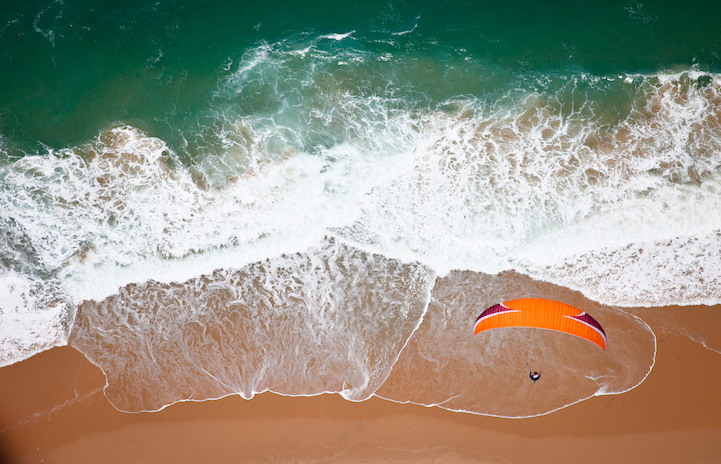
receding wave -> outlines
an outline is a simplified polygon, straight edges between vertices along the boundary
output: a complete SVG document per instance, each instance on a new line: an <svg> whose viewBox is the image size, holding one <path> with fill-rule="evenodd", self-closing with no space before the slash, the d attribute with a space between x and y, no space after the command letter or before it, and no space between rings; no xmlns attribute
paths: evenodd
<svg viewBox="0 0 721 464"><path fill-rule="evenodd" d="M363 252L329 240L310 251L256 263L232 272L221 271L179 284L150 283L129 286L100 303L87 302L81 307L70 343L106 372L108 383L105 394L117 409L134 412L156 410L179 401L201 401L236 394L249 398L265 390L287 395L313 395L336 392L355 402L376 395L396 402L408 402L473 413L507 417L525 417L547 413L593 396L626 392L644 381L655 361L655 335L642 320L623 311L594 303L571 291L508 272L495 276L459 271L442 278L418 263L408 264ZM591 313L605 326L609 342L605 351L588 341L560 333L534 329L501 329L473 337L473 321L482 310L507 297L548 296L571 302ZM531 383L528 371L541 372L543 382Z"/></svg>
<svg viewBox="0 0 721 464"><path fill-rule="evenodd" d="M639 385L647 376L655 362L656 338L648 325L640 319L621 310L592 302L567 289L542 283L514 273L503 273L493 276L467 272L452 272L435 283L427 316L406 347L388 379L376 393L380 397L394 401L439 406L446 409L494 416L518 418L545 414L593 396L623 393ZM517 298L544 296L580 306L600 322L606 330L609 342L605 351L583 339L541 329L521 328L499 329L473 336L471 328L475 319L482 310L510 297ZM530 382L529 372L537 372L542 375L538 382Z"/></svg>
<svg viewBox="0 0 721 464"><path fill-rule="evenodd" d="M423 317L435 274L420 264L407 264L359 251L329 240L307 252L265 260L234 271L220 271L179 284L148 283L126 287L118 294L99 303L87 302L82 305L70 343L105 371L109 384L105 394L116 408L125 411L157 410L180 400L205 400L237 393L246 399L268 390L289 395L313 395L325 392L338 392L348 399L357 401L369 398L385 380L403 348Z"/></svg>

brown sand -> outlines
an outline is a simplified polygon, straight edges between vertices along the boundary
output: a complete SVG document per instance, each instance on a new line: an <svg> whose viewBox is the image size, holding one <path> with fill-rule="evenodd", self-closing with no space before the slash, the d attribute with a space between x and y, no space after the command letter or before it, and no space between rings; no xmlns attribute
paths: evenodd
<svg viewBox="0 0 721 464"><path fill-rule="evenodd" d="M625 394L597 397L542 417L512 420L450 412L437 408L396 404L376 398L360 403L345 402L338 394L294 399L267 393L248 401L236 396L215 401L176 404L156 413L127 414L116 411L103 396L104 375L75 349L67 347L53 349L17 364L0 369L0 461L14 463L109 463L362 462L371 462L610 463L640 462L721 463L721 355L688 338L701 338L714 349L721 347L721 306L709 307L667 308L633 311L650 324L659 339L656 365L644 384Z"/></svg>

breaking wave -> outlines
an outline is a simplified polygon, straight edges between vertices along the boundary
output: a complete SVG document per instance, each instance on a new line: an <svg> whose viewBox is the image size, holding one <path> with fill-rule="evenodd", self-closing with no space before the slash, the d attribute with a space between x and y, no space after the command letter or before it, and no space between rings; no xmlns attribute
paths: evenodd
<svg viewBox="0 0 721 464"><path fill-rule="evenodd" d="M380 397L484 414L517 417L546 413L593 395L623 392L642 382L653 364L656 340L647 325L619 307L719 304L721 276L721 78L692 71L677 74L602 76L574 73L506 75L491 90L447 95L433 91L432 64L407 57L392 62L355 45L353 33L261 45L246 52L234 70L219 81L208 110L181 123L171 143L127 123L117 123L83 145L8 159L0 168L0 257L0 365L8 365L68 340L104 370L110 382L105 392L116 407L125 411L156 410L175 402L240 394L247 398L266 389L295 396L337 391L350 400ZM470 336L472 321L481 310L507 298L550 293L588 309L609 331L609 351L603 352L544 333L500 331L483 338ZM518 373L530 365L543 365L544 379L565 380L553 398L542 384L520 384ZM464 89L471 74L482 83L492 73L482 63L461 59L455 88ZM440 386L427 379L454 379Z"/></svg>

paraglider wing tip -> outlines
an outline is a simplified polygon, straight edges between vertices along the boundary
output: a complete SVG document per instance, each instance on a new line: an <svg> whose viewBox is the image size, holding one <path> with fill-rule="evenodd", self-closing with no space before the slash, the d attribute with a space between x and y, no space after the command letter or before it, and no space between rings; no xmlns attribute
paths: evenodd
<svg viewBox="0 0 721 464"><path fill-rule="evenodd" d="M600 335L603 341L602 343L596 343L605 351L607 343L607 337L605 332L601 325L591 316L584 311L580 314L576 316L564 316L576 320L592 329Z"/></svg>

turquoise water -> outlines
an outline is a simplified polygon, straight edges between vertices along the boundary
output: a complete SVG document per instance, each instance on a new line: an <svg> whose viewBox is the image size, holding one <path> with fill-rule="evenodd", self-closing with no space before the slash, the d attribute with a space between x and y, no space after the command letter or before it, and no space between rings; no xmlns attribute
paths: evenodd
<svg viewBox="0 0 721 464"><path fill-rule="evenodd" d="M108 3L47 1L2 3L0 15L0 366L18 362L53 346L71 344L104 370L110 383L105 396L123 411L157 410L175 402L272 391L296 396L335 392L354 402L374 396L482 414L517 417L548 413L594 395L623 393L641 383L653 366L655 337L646 324L621 308L721 303L721 69L718 2L449 2L275 3L176 1ZM520 297L553 297L582 307L603 325L610 338L607 351L527 331L471 337L473 321L485 307ZM529 401L527 363L542 363L544 377L564 384ZM423 376L454 381L430 387Z"/></svg>
<svg viewBox="0 0 721 464"><path fill-rule="evenodd" d="M463 93L480 97L507 88L518 74L584 72L599 76L621 73L648 73L694 66L703 71L718 72L721 63L718 27L721 16L721 6L711 1L677 2L514 2L289 2L281 3L205 1L159 2L127 2L121 7L95 2L3 2L0 32L0 131L11 146L21 150L41 150L41 144L56 148L80 144L116 121L131 122L170 142L172 147L181 151L179 128L214 106L213 94L220 80L237 70L244 54L262 43L298 46L316 36L354 31L352 42L337 47L390 58L390 65L377 71L378 86L392 85L433 104Z"/></svg>

